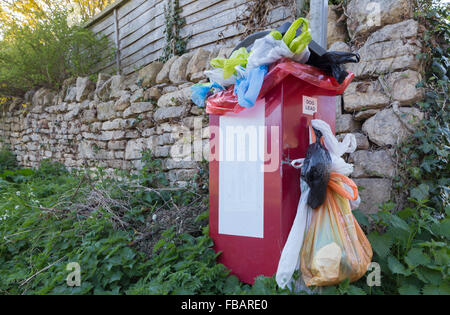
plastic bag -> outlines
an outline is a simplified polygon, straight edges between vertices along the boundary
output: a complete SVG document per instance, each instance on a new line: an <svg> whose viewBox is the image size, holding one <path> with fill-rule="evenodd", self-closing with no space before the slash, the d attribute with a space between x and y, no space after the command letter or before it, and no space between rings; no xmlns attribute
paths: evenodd
<svg viewBox="0 0 450 315"><path fill-rule="evenodd" d="M263 38L256 39L254 43L249 57L248 58L247 68L251 69L263 65L269 65L284 57L292 59L300 63L306 63L310 55L309 49L307 48L308 44L312 39L309 29L309 22L305 19L299 18L291 25L283 37L280 32L276 31L271 32ZM302 33L295 39L296 31L302 24Z"/></svg>
<svg viewBox="0 0 450 315"><path fill-rule="evenodd" d="M259 97L264 97L266 93L273 88L288 76L291 75L310 84L338 94L342 94L353 79L355 74L349 73L342 84L338 83L335 78L328 76L320 70L310 65L304 64L300 64L284 57L268 69L269 71L265 78Z"/></svg>
<svg viewBox="0 0 450 315"><path fill-rule="evenodd" d="M290 287L291 282L294 271L299 269L300 263L300 252L307 229L310 224L312 209L307 205L307 201L309 194L309 187L305 181L301 179L300 184L301 194L297 209L297 213L293 222L291 230L282 252L276 274L276 281L280 288L284 288L288 285ZM300 161L296 160L297 164Z"/></svg>
<svg viewBox="0 0 450 315"><path fill-rule="evenodd" d="M358 63L360 59L360 55L356 53L340 52L332 51L326 53L321 56L314 53L312 53L307 63L308 64L316 67L324 71L328 75L332 76L341 84L345 80L349 73L343 69L342 64L349 63Z"/></svg>
<svg viewBox="0 0 450 315"><path fill-rule="evenodd" d="M312 36L309 30L309 21L303 18L300 18L293 22L287 31L284 35L282 39L289 48L294 54L300 54L307 46L312 39ZM302 26L302 32L299 36L295 38L296 33L301 24Z"/></svg>
<svg viewBox="0 0 450 315"><path fill-rule="evenodd" d="M278 285L282 288L290 285L292 281L292 276L295 270L299 269L301 260L300 258L301 249L305 239L305 235L310 225L312 215L320 210L314 210L309 206L307 202L310 191L308 184L301 177L300 182L301 194L295 218L286 242L282 251L276 274L276 280ZM345 162L341 157L344 153L352 153L356 148L356 140L353 134L346 135L342 142L339 142L333 134L329 125L325 122L317 119L311 121L311 126L322 133L323 144L330 154L331 160L331 164L330 168L332 172L337 172L344 175L349 175L353 170L353 166ZM355 186L348 185L346 181L341 182L341 184L347 192L354 200L353 192ZM306 159L302 158L291 162L292 166L298 168L302 167ZM310 128L310 143L313 143L314 137ZM331 184L331 180L327 183Z"/></svg>
<svg viewBox="0 0 450 315"><path fill-rule="evenodd" d="M254 42L252 50L248 59L247 68L249 69L256 68L262 65L269 65L284 57L292 58L294 55L285 43L284 41L276 39L270 34L262 38L258 39Z"/></svg>
<svg viewBox="0 0 450 315"><path fill-rule="evenodd" d="M191 87L191 99L193 103L200 107L204 107L205 105L205 101L208 96L208 94L212 95L215 90L222 90L223 88L218 84L214 82L215 83L199 83L192 86Z"/></svg>
<svg viewBox="0 0 450 315"><path fill-rule="evenodd" d="M244 67L247 65L247 61L249 54L245 48L243 47L233 52L229 58L215 58L210 61L210 64L215 68L219 68L223 69L223 79L227 79L231 77L235 72L235 67L240 65Z"/></svg>
<svg viewBox="0 0 450 315"><path fill-rule="evenodd" d="M215 82L222 86L224 88L235 84L236 80L236 76L232 76L226 79L223 78L223 69L217 68L213 69L204 71L204 73L209 80L211 82Z"/></svg>
<svg viewBox="0 0 450 315"><path fill-rule="evenodd" d="M234 92L234 86L231 86L225 90L216 93L208 98L206 102L206 113L211 114L222 115L231 112L237 113L241 111L246 108L239 106L237 95Z"/></svg>
<svg viewBox="0 0 450 315"><path fill-rule="evenodd" d="M263 83L264 77L267 72L267 66L261 66L251 69L242 69L242 76L236 80L236 84L233 92L237 95L239 105L246 108L252 107L256 101Z"/></svg>
<svg viewBox="0 0 450 315"><path fill-rule="evenodd" d="M325 122L321 120L311 120L311 126L316 129L320 131L323 137L323 141L325 146L330 154L332 160L331 167L331 171L337 172L346 176L350 175L353 171L353 165L345 162L345 161L341 156L346 153L351 153L355 151L357 147L356 138L351 134L347 134L340 143L333 134L329 125ZM359 195L356 200L350 200L350 204L352 209L357 209L361 201ZM346 187L350 193L351 189L352 188Z"/></svg>
<svg viewBox="0 0 450 315"><path fill-rule="evenodd" d="M322 135L319 130L312 128L314 130L309 132L313 137L312 143L308 146L301 174L302 179L307 183L310 189L310 192L307 203L311 208L315 209L322 205L325 200L326 194L326 189L330 177L331 159L329 152L324 147L322 143Z"/></svg>
<svg viewBox="0 0 450 315"><path fill-rule="evenodd" d="M325 203L312 213L311 221L303 243L300 257L302 278L307 286L320 286L335 285L348 278L352 282L357 280L365 274L372 258L372 249L370 243L351 212L349 200L356 200L358 193L356 184L349 178L341 174L332 171L326 193ZM349 193L344 184L352 188L353 194Z"/></svg>

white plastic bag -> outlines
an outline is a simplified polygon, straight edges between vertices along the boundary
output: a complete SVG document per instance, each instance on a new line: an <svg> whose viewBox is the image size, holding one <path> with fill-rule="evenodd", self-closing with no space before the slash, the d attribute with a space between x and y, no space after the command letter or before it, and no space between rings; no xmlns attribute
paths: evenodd
<svg viewBox="0 0 450 315"><path fill-rule="evenodd" d="M309 59L310 55L310 51L308 47L308 45L302 52L298 54L294 54L293 58L292 56L292 60L293 60L299 63L305 64Z"/></svg>
<svg viewBox="0 0 450 315"><path fill-rule="evenodd" d="M311 121L312 126L316 129L321 131L326 149L328 150L332 159L331 171L343 174L343 175L348 176L353 172L353 165L345 162L345 160L341 156L346 153L351 153L355 151L357 146L356 139L353 134L347 134L340 143L333 134L329 125L325 122L321 120L316 119ZM361 201L359 195L356 201L350 200L350 204L352 209L357 209ZM352 192L351 188L344 184L347 191Z"/></svg>
<svg viewBox="0 0 450 315"><path fill-rule="evenodd" d="M264 65L269 65L274 62L284 57L292 58L294 55L288 47L283 40L276 40L270 33L264 37L256 40L255 41L250 54L247 64L246 68L249 69L255 68Z"/></svg>
<svg viewBox="0 0 450 315"><path fill-rule="evenodd" d="M296 215L287 240L281 254L276 275L276 281L280 288L291 287L292 277L294 271L299 269L300 263L300 254L304 238L309 227L312 209L307 205L307 201L310 189L306 182L300 179L301 193ZM331 171L340 173L347 176L353 171L353 165L345 162L341 156L345 153L352 153L356 148L356 140L353 134L346 135L342 142L339 142L333 134L329 125L325 122L321 120L316 119L311 121L312 127L318 130L322 133L325 147L330 154L332 160ZM292 167L301 168L304 159L298 159L291 162ZM347 191L352 191L350 187L346 187ZM359 199L355 201L359 204Z"/></svg>
<svg viewBox="0 0 450 315"><path fill-rule="evenodd" d="M307 201L310 189L306 182L300 179L301 196L298 204L297 211L291 230L282 252L276 274L276 281L280 288L290 287L292 278L294 271L299 269L300 263L300 252L303 242L304 237L306 234L311 218L311 213L312 209L307 205ZM302 164L295 164L298 163L302 163L303 159L292 161L292 165L297 168L301 168Z"/></svg>
<svg viewBox="0 0 450 315"><path fill-rule="evenodd" d="M215 82L225 88L236 83L236 78L233 74L230 78L224 79L223 78L223 69L219 68L208 70L203 72L208 78L211 83Z"/></svg>

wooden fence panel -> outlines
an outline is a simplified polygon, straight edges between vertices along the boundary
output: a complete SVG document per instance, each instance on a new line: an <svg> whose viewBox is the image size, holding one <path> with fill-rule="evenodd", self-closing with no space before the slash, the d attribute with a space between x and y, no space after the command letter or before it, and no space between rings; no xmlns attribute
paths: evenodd
<svg viewBox="0 0 450 315"><path fill-rule="evenodd" d="M105 67L102 71L118 68L122 74L130 74L160 57L165 43L164 34L165 24L164 11L169 0L118 0L95 17L85 25L95 33L105 35L110 39L116 49L116 60ZM239 40L245 28L238 21L243 19L249 1L245 0L178 0L182 9L181 16L185 18L186 24L180 32L181 38L187 38L187 49L193 49L201 47L212 49L213 47L235 45ZM268 19L268 27L275 27L291 19L291 13L289 8L282 6L277 6L270 11Z"/></svg>

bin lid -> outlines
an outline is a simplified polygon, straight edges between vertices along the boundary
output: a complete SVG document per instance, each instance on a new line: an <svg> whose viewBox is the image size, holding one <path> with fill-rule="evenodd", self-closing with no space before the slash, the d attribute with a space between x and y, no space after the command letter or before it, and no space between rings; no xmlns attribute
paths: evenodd
<svg viewBox="0 0 450 315"><path fill-rule="evenodd" d="M279 83L288 76L291 75L312 85L336 93L336 95L341 94L344 92L354 77L353 73L349 72L343 83L339 84L335 78L327 75L321 70L312 66L295 62L288 58L281 58L278 62L271 65L269 71L266 75L261 89L258 98L261 98Z"/></svg>

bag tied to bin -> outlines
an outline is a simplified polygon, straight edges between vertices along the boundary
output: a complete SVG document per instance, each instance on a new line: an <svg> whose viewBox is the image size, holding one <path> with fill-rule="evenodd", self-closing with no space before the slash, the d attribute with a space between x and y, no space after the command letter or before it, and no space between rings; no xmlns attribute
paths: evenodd
<svg viewBox="0 0 450 315"><path fill-rule="evenodd" d="M342 142L338 141L332 132L330 126L324 121L316 119L311 121L310 136L310 145L317 143L317 135L321 135L320 142L329 153L331 159L329 179L326 184L325 191L325 200L314 210L308 203L309 196L313 191L306 181L304 176L300 176L300 184L301 194L295 218L281 255L276 274L277 284L282 288L292 285L292 276L295 270L300 270L301 278L301 287L335 285L348 278L352 281L356 281L366 272L372 257L372 248L367 238L352 214L351 209L358 206L359 200L357 187L353 181L347 177L353 170L353 166L345 161L341 156L345 153L352 153L356 148L356 140L353 134L346 135ZM301 168L302 173L306 172L305 164L306 158L292 161L292 165L297 168Z"/></svg>

